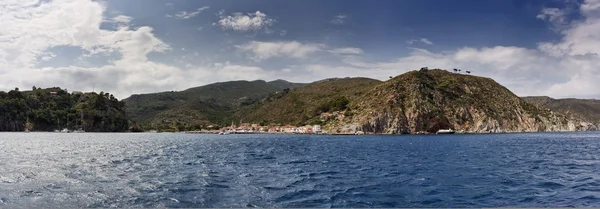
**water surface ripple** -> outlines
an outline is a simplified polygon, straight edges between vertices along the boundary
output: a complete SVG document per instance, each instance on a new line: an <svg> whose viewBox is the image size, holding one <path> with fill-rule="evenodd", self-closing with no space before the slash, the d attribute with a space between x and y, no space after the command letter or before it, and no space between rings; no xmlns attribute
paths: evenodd
<svg viewBox="0 0 600 209"><path fill-rule="evenodd" d="M361 136L257 135L208 135L132 133L125 134L105 133L0 133L0 207L280 207L501 207L506 206L535 207L556 206L563 207L600 206L600 132L595 132L577 133L503 134L469 135Z"/></svg>

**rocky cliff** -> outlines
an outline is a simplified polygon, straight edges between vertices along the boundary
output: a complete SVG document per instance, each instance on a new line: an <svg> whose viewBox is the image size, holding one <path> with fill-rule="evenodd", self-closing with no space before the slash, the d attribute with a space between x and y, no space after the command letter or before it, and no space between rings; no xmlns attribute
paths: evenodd
<svg viewBox="0 0 600 209"><path fill-rule="evenodd" d="M574 117L539 107L526 102L501 85L489 78L453 73L440 69L413 71L401 75L375 86L350 103L349 110L343 114L349 116L328 122L324 127L334 133L346 133L356 131L391 134L410 133L435 133L437 130L451 128L460 132L471 133L574 131L597 130L595 125Z"/></svg>

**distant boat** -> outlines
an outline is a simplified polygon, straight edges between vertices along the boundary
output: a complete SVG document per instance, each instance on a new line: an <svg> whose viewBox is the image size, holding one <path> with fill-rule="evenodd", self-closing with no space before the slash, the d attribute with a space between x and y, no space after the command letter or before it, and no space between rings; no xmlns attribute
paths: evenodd
<svg viewBox="0 0 600 209"><path fill-rule="evenodd" d="M63 129L59 132L64 133L70 133L71 131L66 128Z"/></svg>
<svg viewBox="0 0 600 209"><path fill-rule="evenodd" d="M84 133L85 131L81 129L76 130L72 131L74 133Z"/></svg>
<svg viewBox="0 0 600 209"><path fill-rule="evenodd" d="M223 131L225 130L221 131L217 134L222 135L228 135L231 133L228 131Z"/></svg>
<svg viewBox="0 0 600 209"><path fill-rule="evenodd" d="M441 129L439 130L438 130L436 134L454 134L455 132L454 130L450 129Z"/></svg>

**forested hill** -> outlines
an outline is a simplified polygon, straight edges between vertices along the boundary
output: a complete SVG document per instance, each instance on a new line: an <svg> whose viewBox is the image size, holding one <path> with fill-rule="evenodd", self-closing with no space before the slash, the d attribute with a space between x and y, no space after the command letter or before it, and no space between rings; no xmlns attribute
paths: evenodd
<svg viewBox="0 0 600 209"><path fill-rule="evenodd" d="M224 125L231 124L232 119L237 119L233 116L239 109L255 103L276 92L301 87L307 85L300 83L293 83L282 80L277 80L268 82L263 80L256 80L254 81L238 81L220 82L192 88L183 91L133 95L123 100L126 104L127 115L133 120L148 129L153 129L167 131L196 130L211 125Z"/></svg>
<svg viewBox="0 0 600 209"><path fill-rule="evenodd" d="M47 131L60 130L66 128L73 130L81 129L88 132L116 132L127 131L129 128L129 123L124 110L125 103L118 100L111 94L102 92L98 93L67 92L65 89L61 89L57 87L53 88L44 89L33 87L32 91L19 91L19 89L12 90L8 92L0 91L0 131Z"/></svg>

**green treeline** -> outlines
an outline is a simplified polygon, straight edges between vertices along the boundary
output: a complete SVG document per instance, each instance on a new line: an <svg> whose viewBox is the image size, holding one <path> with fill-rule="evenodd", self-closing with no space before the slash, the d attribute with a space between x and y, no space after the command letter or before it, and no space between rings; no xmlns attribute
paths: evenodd
<svg viewBox="0 0 600 209"><path fill-rule="evenodd" d="M44 89L33 87L32 91L21 91L17 88L8 92L0 91L0 131L49 131L60 130L66 128L72 130L83 130L89 132L114 132L127 131L129 128L129 122L124 111L124 102L118 100L112 95L108 93L87 93L75 92L69 93L65 90L56 87L54 88Z"/></svg>

